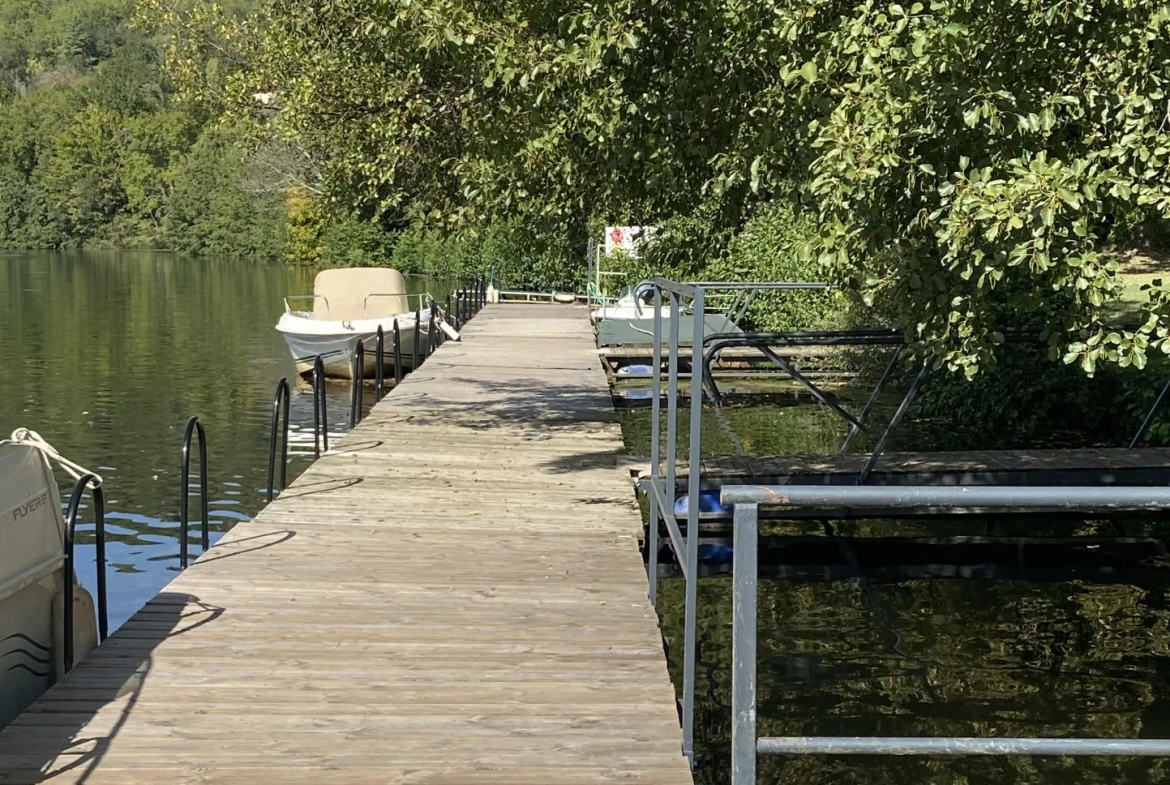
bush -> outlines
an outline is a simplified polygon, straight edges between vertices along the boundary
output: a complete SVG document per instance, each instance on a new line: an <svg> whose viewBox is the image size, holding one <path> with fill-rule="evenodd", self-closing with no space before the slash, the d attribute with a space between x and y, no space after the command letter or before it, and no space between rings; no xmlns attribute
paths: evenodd
<svg viewBox="0 0 1170 785"><path fill-rule="evenodd" d="M1150 373L1126 373L1117 368L1103 368L1093 377L1086 376L1078 367L1049 359L1045 347L1034 345L1009 345L1002 349L995 364L969 381L960 373L934 372L927 380L918 399L921 413L929 417L944 419L974 441L964 445L970 449L1024 448L1063 445L1068 443L1117 445L1127 443L1157 390L1149 391ZM1121 400L1128 401L1128 407L1117 407Z"/></svg>

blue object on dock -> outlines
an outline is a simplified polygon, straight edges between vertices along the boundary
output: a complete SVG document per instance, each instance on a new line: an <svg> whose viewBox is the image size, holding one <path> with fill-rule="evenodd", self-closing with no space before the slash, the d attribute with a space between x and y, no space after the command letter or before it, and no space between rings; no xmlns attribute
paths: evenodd
<svg viewBox="0 0 1170 785"><path fill-rule="evenodd" d="M636 375L643 376L650 376L652 373L652 368L648 365L640 365L636 364L622 367L617 370L617 375L620 376Z"/></svg>
<svg viewBox="0 0 1170 785"><path fill-rule="evenodd" d="M699 495L699 513L717 513L730 514L732 509L721 504L719 490L702 490ZM674 511L676 516L683 516L688 514L688 498L685 494L677 498Z"/></svg>

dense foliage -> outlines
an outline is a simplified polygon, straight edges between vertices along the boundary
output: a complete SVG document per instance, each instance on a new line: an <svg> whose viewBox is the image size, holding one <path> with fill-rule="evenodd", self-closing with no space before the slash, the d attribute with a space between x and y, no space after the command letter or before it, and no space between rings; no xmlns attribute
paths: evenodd
<svg viewBox="0 0 1170 785"><path fill-rule="evenodd" d="M211 123L200 113L173 103L170 83L161 67L161 53L147 33L129 27L130 6L120 0L3 0L0 4L0 247L45 248L79 247L164 248L200 253L277 256L283 247L284 193L246 188L247 160L233 129Z"/></svg>
<svg viewBox="0 0 1170 785"><path fill-rule="evenodd" d="M204 9L186 16L155 3L182 31L170 53L187 87L298 140L321 165L325 190L344 205L369 214L474 227L503 218L546 216L567 227L597 218L627 224L696 219L733 234L763 201L799 203L810 216L800 252L854 292L883 301L916 344L943 364L972 374L987 362L1004 328L1027 322L1046 331L1052 351L1093 370L1098 361L1144 364L1147 347L1165 344L1164 295L1156 293L1141 331L1111 332L1102 327L1104 306L1118 295L1112 251L1132 228L1170 216L1170 136L1165 93L1170 77L1170 7L1159 0L1042 2L1038 0L936 0L928 5L827 0L748 0L731 4L694 0L666 4L645 0L472 4L459 0L360 0L324 10L312 0L268 0L252 19L227 21ZM203 68L217 48L235 53Z"/></svg>

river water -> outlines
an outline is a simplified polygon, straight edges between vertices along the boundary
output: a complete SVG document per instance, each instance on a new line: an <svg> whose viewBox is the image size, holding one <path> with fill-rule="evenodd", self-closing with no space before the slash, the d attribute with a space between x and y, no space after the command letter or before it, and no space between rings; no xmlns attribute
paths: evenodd
<svg viewBox="0 0 1170 785"><path fill-rule="evenodd" d="M760 588L760 732L769 735L993 735L1170 737L1170 560L1161 544L1166 526L1135 522L1016 523L935 521L911 524L842 523L825 567L793 550L793 537L821 537L819 527L772 528L763 547ZM272 394L281 376L293 377L292 361L274 326L286 294L310 292L313 271L233 260L190 259L160 254L12 254L0 257L0 434L22 425L38 431L68 457L104 474L108 504L111 622L118 625L177 574L180 440L187 417L198 413L207 428L213 537L263 507ZM960 783L964 785L1163 782L1170 778L1164 761L1123 759L762 757L760 782L802 785ZM730 669L730 585L725 577L709 577L699 583L696 780L714 785L728 780ZM831 413L807 401L727 410L723 419L705 418L704 446L713 452L832 452L845 431ZM1026 558L944 547L931 538L992 535L1094 536L1107 539L1027 552ZM662 621L674 683L682 682L682 587L677 578L660 582ZM289 478L308 465L311 392L302 382L294 386L291 411L296 445ZM634 409L622 413L628 450L647 454L648 412ZM910 422L901 449L935 446L945 426ZM81 526L78 560L82 581L93 589L92 519ZM331 431L342 431L348 410L348 383L329 388ZM411 290L444 295L435 282L416 280ZM1134 547L1108 543L1120 535L1139 541ZM845 549L852 549L863 571L850 568Z"/></svg>
<svg viewBox="0 0 1170 785"><path fill-rule="evenodd" d="M1145 520L941 519L936 520L835 522L830 540L819 523L763 524L758 592L758 731L763 736L1027 736L1170 738L1170 553L1166 551L1167 524ZM1159 759L993 757L761 756L759 782L803 785L957 783L965 785L1101 783L1134 785L1170 781L1170 765ZM730 564L717 557L703 567L698 589L696 711L697 783L723 785L729 781L732 657ZM704 454L835 452L847 429L834 413L798 394L778 403L707 410L702 421ZM659 607L672 679L678 690L683 675L684 583L680 577L661 579ZM910 421L895 441L894 449L963 449L963 439L944 422ZM628 452L648 455L651 418L645 408L620 412ZM865 398L843 392L846 408L857 412Z"/></svg>
<svg viewBox="0 0 1170 785"><path fill-rule="evenodd" d="M179 460L183 430L188 416L199 415L207 433L212 541L234 524L255 514L264 504L272 397L281 376L292 380L290 481L311 461L312 396L310 386L296 378L290 354L274 326L284 308L285 295L311 293L314 271L280 264L184 257L154 253L91 254L0 254L0 436L24 426L37 431L67 457L103 475L105 482L111 628L118 626L178 573ZM348 427L349 383L327 384L330 431L336 435ZM77 559L80 580L93 590L93 521L87 514L79 527ZM409 289L444 297L448 289L440 282L410 278ZM190 510L195 522L199 518L197 452L193 450ZM62 474L62 496L65 501L72 486Z"/></svg>

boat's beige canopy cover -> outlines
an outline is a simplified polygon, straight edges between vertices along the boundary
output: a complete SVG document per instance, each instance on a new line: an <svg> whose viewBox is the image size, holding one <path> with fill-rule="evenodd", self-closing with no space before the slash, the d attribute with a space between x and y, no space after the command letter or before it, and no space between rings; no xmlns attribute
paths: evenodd
<svg viewBox="0 0 1170 785"><path fill-rule="evenodd" d="M314 285L314 318L319 320L348 321L389 317L409 312L405 279L401 273L391 268L340 268L325 270L317 274Z"/></svg>

